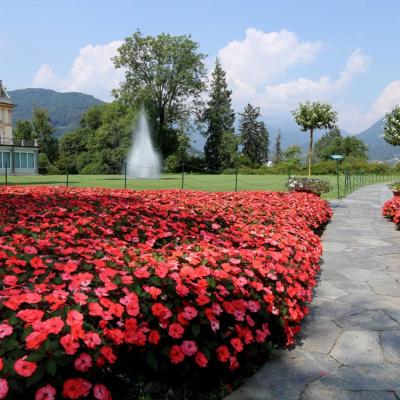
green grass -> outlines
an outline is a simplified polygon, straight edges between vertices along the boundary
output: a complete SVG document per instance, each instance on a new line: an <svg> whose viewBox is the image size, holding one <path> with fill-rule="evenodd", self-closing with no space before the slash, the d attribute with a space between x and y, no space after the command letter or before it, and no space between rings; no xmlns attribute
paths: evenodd
<svg viewBox="0 0 400 400"><path fill-rule="evenodd" d="M235 175L217 175L185 174L184 179L184 189L211 191L234 191L236 178ZM285 184L288 178L288 175L238 175L237 190L257 190L286 191ZM79 187L102 187L124 189L124 177L121 175L69 175L69 185ZM127 188L139 190L154 189L181 189L182 185L182 174L163 174L161 178L153 180L127 179ZM29 185L66 185L66 175L49 175L45 176L40 175L36 176L8 176L8 184ZM336 176L332 175L326 175L322 176L314 176L329 180L333 188L330 192L323 195L324 198L331 199L337 198L337 183ZM341 195L343 195L344 181L343 174L340 178ZM373 179L365 180L364 183L373 183L379 181L376 177ZM0 183L5 183L5 176L0 176Z"/></svg>

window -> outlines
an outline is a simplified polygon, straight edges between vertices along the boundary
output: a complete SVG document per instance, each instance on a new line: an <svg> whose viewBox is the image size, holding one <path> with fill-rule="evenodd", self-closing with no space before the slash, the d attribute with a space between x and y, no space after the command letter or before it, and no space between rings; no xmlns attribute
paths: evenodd
<svg viewBox="0 0 400 400"><path fill-rule="evenodd" d="M34 154L33 152L15 152L14 155L14 167L17 169L34 169L35 167Z"/></svg>
<svg viewBox="0 0 400 400"><path fill-rule="evenodd" d="M0 168L10 168L10 152L6 152L2 151L4 152L0 152Z"/></svg>

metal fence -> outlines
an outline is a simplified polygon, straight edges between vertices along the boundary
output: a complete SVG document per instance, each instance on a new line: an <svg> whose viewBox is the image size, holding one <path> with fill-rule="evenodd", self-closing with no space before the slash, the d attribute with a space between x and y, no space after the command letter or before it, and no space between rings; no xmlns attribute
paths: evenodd
<svg viewBox="0 0 400 400"><path fill-rule="evenodd" d="M122 189L181 189L215 191L264 190L282 191L287 190L286 184L289 178L303 176L290 170L283 174L258 174L246 173L238 169L231 170L229 174L223 174L219 172L183 166L180 172L175 174L165 173L158 179L145 180L138 176L128 175L129 165L125 164L122 169L122 173L114 175L72 175L68 173L68 168L65 168L66 173L57 175L40 175L20 176L10 175L7 167L1 171L4 176L0 178L0 184L11 185L19 184L26 185L38 185L42 184L89 187L106 187ZM345 196L363 186L378 183L385 183L400 180L400 174L389 171L377 175L360 171L350 171L340 172L336 175L318 175L317 178L328 179L332 186L332 190L323 197L338 198ZM39 172L46 172L40 168Z"/></svg>

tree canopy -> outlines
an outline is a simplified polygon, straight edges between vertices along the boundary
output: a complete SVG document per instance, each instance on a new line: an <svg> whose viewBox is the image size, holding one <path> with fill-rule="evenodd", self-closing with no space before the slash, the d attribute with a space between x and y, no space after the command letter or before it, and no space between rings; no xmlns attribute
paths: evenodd
<svg viewBox="0 0 400 400"><path fill-rule="evenodd" d="M308 174L311 178L311 172L313 148L313 135L316 130L327 129L332 129L336 126L337 120L337 113L333 111L331 105L327 103L307 101L303 103L300 103L297 109L292 112L295 120L301 131L305 132L309 131L310 135L308 157Z"/></svg>
<svg viewBox="0 0 400 400"><path fill-rule="evenodd" d="M386 142L392 145L396 146L400 146L400 106L396 106L392 111L386 114L385 119L384 131L383 136Z"/></svg>
<svg viewBox="0 0 400 400"><path fill-rule="evenodd" d="M173 126L183 118L187 118L191 113L195 113L198 108L198 101L204 88L204 80L206 71L203 62L206 56L198 51L199 45L188 36L172 36L164 33L156 36L143 36L139 30L126 39L124 43L119 47L117 56L113 59L116 67L125 69L125 80L119 89L114 92L117 97L127 104L137 106L144 105L149 116L156 134L155 142L165 157L174 152L169 145L172 136L177 136Z"/></svg>

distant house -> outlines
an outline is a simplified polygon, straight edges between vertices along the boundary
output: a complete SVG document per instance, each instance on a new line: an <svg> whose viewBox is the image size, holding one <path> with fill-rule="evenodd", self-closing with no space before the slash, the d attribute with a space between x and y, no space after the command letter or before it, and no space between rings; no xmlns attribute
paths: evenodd
<svg viewBox="0 0 400 400"><path fill-rule="evenodd" d="M15 106L3 85L0 79L0 174L4 175L6 172L11 175L17 175L38 174L38 154L39 150L37 141L15 140L13 135L12 118L12 113Z"/></svg>

